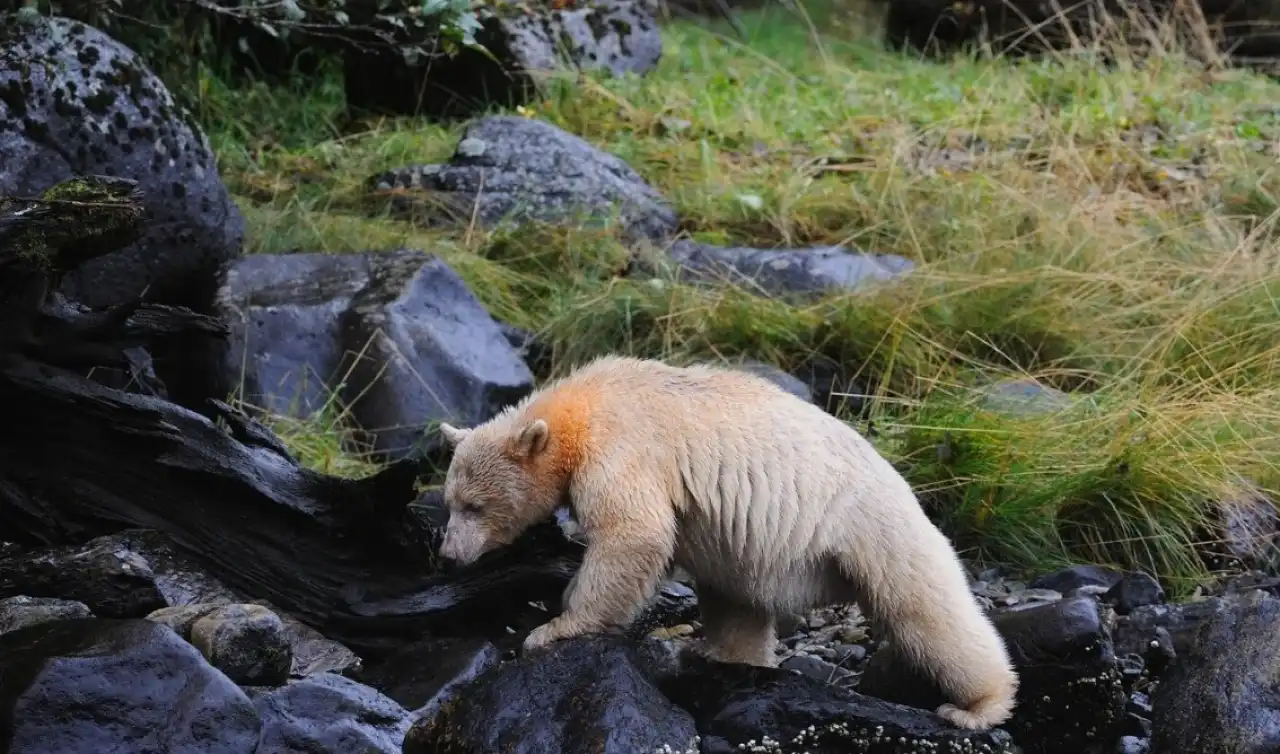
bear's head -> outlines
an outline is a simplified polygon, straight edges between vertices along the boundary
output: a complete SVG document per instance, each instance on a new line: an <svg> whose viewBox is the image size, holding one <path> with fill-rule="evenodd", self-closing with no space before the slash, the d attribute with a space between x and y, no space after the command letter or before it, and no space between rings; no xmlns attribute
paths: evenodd
<svg viewBox="0 0 1280 754"><path fill-rule="evenodd" d="M454 565L461 566L471 563L488 551L508 545L533 524L552 513L564 495L564 482L549 470L546 457L550 428L544 419L519 422L493 421L471 429L458 429L444 422L439 429L454 450L444 484L444 501L450 513L439 555Z"/></svg>

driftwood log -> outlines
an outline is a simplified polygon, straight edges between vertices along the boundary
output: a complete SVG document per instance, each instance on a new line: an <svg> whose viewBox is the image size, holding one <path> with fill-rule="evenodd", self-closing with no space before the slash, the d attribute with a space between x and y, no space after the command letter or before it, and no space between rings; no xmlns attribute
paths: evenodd
<svg viewBox="0 0 1280 754"><path fill-rule="evenodd" d="M546 600L552 610L581 557L548 522L512 546L458 572L438 573L435 556L444 510L414 489L423 467L422 459L408 458L360 481L330 476L301 467L273 433L227 404L211 400L213 420L165 400L162 385L148 386L127 352L164 338L225 339L228 329L217 320L182 308L138 303L92 312L55 294L58 277L81 262L121 247L136 236L142 216L134 183L123 179L88 177L61 184L37 199L0 199L0 527L5 539L40 545L70 544L135 526L159 530L225 585L254 599L266 599L329 636L367 654L421 634L507 636L516 601ZM136 374L135 388L119 389L90 378L94 369L117 369Z"/></svg>

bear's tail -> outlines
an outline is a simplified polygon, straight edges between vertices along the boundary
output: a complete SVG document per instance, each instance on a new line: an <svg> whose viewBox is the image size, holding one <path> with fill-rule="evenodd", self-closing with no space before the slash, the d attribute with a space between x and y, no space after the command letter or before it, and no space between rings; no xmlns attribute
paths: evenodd
<svg viewBox="0 0 1280 754"><path fill-rule="evenodd" d="M979 730L998 726L1009 719L1015 706L1018 680L1003 640L970 592L962 566L947 538L920 513L924 527L914 527L909 536L890 536L873 546L856 547L839 557L841 569L855 586L870 617L887 633L896 655L934 680L951 703L942 705L936 713L958 727Z"/></svg>

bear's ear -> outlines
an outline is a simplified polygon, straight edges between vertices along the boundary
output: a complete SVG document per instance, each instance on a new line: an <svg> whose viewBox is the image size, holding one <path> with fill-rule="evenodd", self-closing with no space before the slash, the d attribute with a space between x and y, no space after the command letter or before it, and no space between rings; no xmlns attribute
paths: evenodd
<svg viewBox="0 0 1280 754"><path fill-rule="evenodd" d="M543 451L546 447L549 436L549 427L545 420L538 419L526 425L520 432L515 443L516 453L522 457L530 457Z"/></svg>
<svg viewBox="0 0 1280 754"><path fill-rule="evenodd" d="M462 429L456 428L449 424L442 422L439 430L450 446L455 447L463 441L471 431L470 429Z"/></svg>

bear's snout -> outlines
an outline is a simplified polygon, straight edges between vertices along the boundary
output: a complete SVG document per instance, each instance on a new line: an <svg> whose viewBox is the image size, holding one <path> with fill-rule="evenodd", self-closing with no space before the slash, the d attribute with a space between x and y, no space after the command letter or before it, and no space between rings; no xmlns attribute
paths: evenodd
<svg viewBox="0 0 1280 754"><path fill-rule="evenodd" d="M442 568L456 569L474 562L487 548L487 539L480 527L470 522L452 520L447 528L439 552Z"/></svg>

